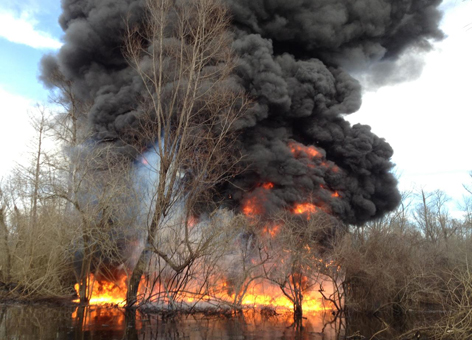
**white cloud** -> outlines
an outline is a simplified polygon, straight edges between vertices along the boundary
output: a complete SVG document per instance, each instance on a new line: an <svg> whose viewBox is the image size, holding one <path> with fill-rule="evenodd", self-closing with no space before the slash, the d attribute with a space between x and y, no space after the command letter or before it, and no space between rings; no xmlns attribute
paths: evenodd
<svg viewBox="0 0 472 340"><path fill-rule="evenodd" d="M33 103L28 99L11 93L3 89L0 83L0 102L2 105L0 112L2 119L2 124L0 124L0 144L1 148L0 161L0 178L4 176L18 163L23 163L27 149L27 145L33 134L33 131L29 124L28 117L28 112L33 109Z"/></svg>
<svg viewBox="0 0 472 340"><path fill-rule="evenodd" d="M36 29L35 27L37 23L33 17L26 12L22 12L20 16L16 16L13 12L0 9L0 36L12 42L29 46L34 48L43 49L57 49L61 47L62 43L45 32Z"/></svg>
<svg viewBox="0 0 472 340"><path fill-rule="evenodd" d="M401 189L408 189L414 184L429 191L437 189L443 190L453 198L458 201L465 192L462 185L472 183L468 173L472 168L472 159L470 155L472 120L470 113L470 91L472 79L472 30L466 29L472 21L469 14L472 9L472 2L465 3L449 1L450 5L441 27L447 35L446 40L435 44L435 50L425 55L425 65L421 77L415 81L382 88L375 92L365 92L363 99L363 105L360 111L347 118L353 123L361 122L372 126L374 133L386 138L396 152L393 159L398 166L397 170L401 173L400 184Z"/></svg>

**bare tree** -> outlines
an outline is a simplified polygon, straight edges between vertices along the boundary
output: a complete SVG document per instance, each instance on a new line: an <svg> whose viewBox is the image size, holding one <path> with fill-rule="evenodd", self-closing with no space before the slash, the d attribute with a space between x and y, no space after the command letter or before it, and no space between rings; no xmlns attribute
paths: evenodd
<svg viewBox="0 0 472 340"><path fill-rule="evenodd" d="M472 198L470 197L464 197L463 201L461 205L461 209L463 212L463 220L461 228L461 235L463 238L467 238L471 236L472 226Z"/></svg>
<svg viewBox="0 0 472 340"><path fill-rule="evenodd" d="M419 204L415 213L415 220L427 239L432 242L437 242L438 238L437 231L434 227L433 222L433 218L429 201L433 195L426 193L422 188L420 192L421 198L421 204Z"/></svg>
<svg viewBox="0 0 472 340"><path fill-rule="evenodd" d="M79 285L79 295L83 302L90 298L94 279L98 277L106 277L111 282L115 281L115 275L107 272L107 264L114 271L123 261L125 250L123 245L127 242L128 234L122 227L133 225L136 213L132 208L137 200L129 160L113 151L111 146L106 143L93 143L86 117L91 104L78 99L73 89L73 83L61 72L56 64L51 64L52 69L43 73L47 75L45 81L51 89L51 102L55 105L56 111L48 121L49 135L56 145L55 153L49 156L48 165L54 170L55 178L48 183L46 198L50 201L58 201L61 205L63 217L72 230L73 239L68 251L74 253L75 271ZM102 261L115 262L102 265Z"/></svg>
<svg viewBox="0 0 472 340"><path fill-rule="evenodd" d="M48 129L48 119L51 113L43 106L37 105L36 110L30 113L30 123L35 132L32 142L31 160L31 164L23 165L18 165L15 171L20 175L21 179L27 186L25 194L30 200L29 207L31 226L34 229L37 222L38 206L40 203L41 195L40 191L45 183L45 178L47 177L45 163L47 157L47 151L44 144L47 137Z"/></svg>
<svg viewBox="0 0 472 340"><path fill-rule="evenodd" d="M428 193L421 189L419 196L421 201L418 205L414 213L414 217L417 225L423 232L426 238L430 241L434 243L441 241L447 248L449 239L460 229L460 223L452 218L451 217L448 212L447 205L449 199L443 191L439 190L429 193Z"/></svg>
<svg viewBox="0 0 472 340"><path fill-rule="evenodd" d="M152 165L156 178L152 185L152 198L148 208L147 235L145 245L130 280L127 299L129 307L136 303L139 281L145 270L146 251L153 252L177 273L182 272L200 256L211 240L195 243L190 240L188 222L192 216L199 214L198 207L212 200L211 191L214 186L228 179L235 172L238 156L227 153L234 141L234 126L247 104L241 92L229 78L234 62L230 46L230 36L228 30L228 15L224 6L217 0L194 0L183 2L163 1L147 1L147 13L143 28L129 28L125 44L127 57L141 79L145 90L141 103L142 115L138 118L141 123L137 132L143 140L153 145L148 148L158 157ZM170 216L178 214L184 217L178 225L186 251L182 257L167 251L161 236Z"/></svg>
<svg viewBox="0 0 472 340"><path fill-rule="evenodd" d="M128 160L124 161L113 152L110 146L85 144L74 145L71 131L60 132L51 128L51 119L58 118L49 115L45 108L39 108L39 115L32 120L36 132L30 166L19 166L3 187L1 236L4 242L9 244L2 250L10 269L11 277L21 294L44 294L59 295L71 292L75 263L76 282L79 282L80 298L85 301L90 298L92 281L90 282L92 272L97 276L108 276L113 282L113 275L105 270L112 261L114 269L124 262L122 244L125 244L129 234L126 230L133 222L136 213L130 208L137 199L134 195L133 181ZM73 147L73 157L62 157L62 146ZM51 144L51 139L56 142L60 140L61 144L54 144L51 152L46 146ZM4 202L8 203L10 209L6 210ZM64 122L68 127L73 123ZM71 168L74 174L71 179Z"/></svg>
<svg viewBox="0 0 472 340"><path fill-rule="evenodd" d="M272 253L272 259L263 265L264 276L279 287L284 295L293 303L295 322L301 321L303 316L303 305L305 296L308 292L318 291L325 300L329 300L337 311L341 309L339 290L327 293L325 283L337 277L331 270L337 271L337 267L327 256L336 229L340 227L338 221L333 217L323 212L304 216L292 216L289 212L280 213L277 219L277 228L268 239L269 243L264 247L268 253Z"/></svg>
<svg viewBox="0 0 472 340"><path fill-rule="evenodd" d="M69 198L72 199L73 189L79 180L78 176L77 167L79 160L77 159L79 146L86 142L90 136L90 132L87 123L87 114L90 108L91 104L78 99L73 89L73 82L68 79L59 69L56 63L51 71L42 73L47 75L45 82L50 86L51 90L50 100L55 107L55 111L48 123L48 125L51 137L56 144L58 150L51 165L66 179L64 184L67 185ZM65 208L68 213L72 208L72 204L67 202Z"/></svg>
<svg viewBox="0 0 472 340"><path fill-rule="evenodd" d="M67 279L72 273L72 259L68 254L68 246L72 237L55 203L46 199L41 189L36 208L36 213L32 216L31 188L35 189L32 182L24 182L31 178L18 172L7 178L6 182L2 187L2 217L1 230L3 244L0 250L0 257L5 259L3 268L7 273L6 277L8 286L8 293L17 296L25 297L32 296L63 296L71 293L71 285ZM41 187L46 180L41 177ZM24 199L25 195L29 199Z"/></svg>
<svg viewBox="0 0 472 340"><path fill-rule="evenodd" d="M88 301L91 296L94 280L100 278L113 282L117 279L115 271L119 268L125 271L124 267L126 251L124 247L131 238L129 229L136 224L137 213L134 207L138 199L134 186L131 167L127 161L118 157L110 145L86 145L78 147L75 166L75 178L71 186L68 175L62 177L64 181L53 187L50 193L51 197L57 197L69 203L73 209L66 211L65 217L74 233L71 242L70 251L75 252L74 259L76 266L75 271L79 285L79 295L82 301Z"/></svg>
<svg viewBox="0 0 472 340"><path fill-rule="evenodd" d="M399 206L393 211L375 220L366 223L365 226L367 229L367 238L369 232L373 230L380 232L384 231L402 234L413 228L413 225L410 220L411 216L411 211L413 203L413 191L405 191L401 193L402 199Z"/></svg>
<svg viewBox="0 0 472 340"><path fill-rule="evenodd" d="M0 282L5 283L10 283L11 259L10 244L9 240L10 236L10 232L7 226L6 219L6 209L5 198L1 187L0 190L0 240L4 254L0 254L1 256L5 258L0 264Z"/></svg>
<svg viewBox="0 0 472 340"><path fill-rule="evenodd" d="M224 290L229 261L227 259L233 248L238 235L241 231L241 219L225 209L221 209L201 221L195 221L189 229L188 241L193 249L197 249L199 255L194 255L192 261L182 271L177 271L168 264L162 257L155 255L150 257L146 271L146 280L145 285L140 291L143 304L149 302L160 304L172 310L180 307L193 308L203 299L217 304L221 303L228 304ZM163 227L157 240L162 243L160 248L177 260L185 260L190 256L184 235L183 220L174 224Z"/></svg>

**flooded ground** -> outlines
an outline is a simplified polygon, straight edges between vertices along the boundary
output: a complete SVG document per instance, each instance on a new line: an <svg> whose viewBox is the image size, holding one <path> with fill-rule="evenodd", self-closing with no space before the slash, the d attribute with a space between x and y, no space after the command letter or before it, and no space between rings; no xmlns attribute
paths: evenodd
<svg viewBox="0 0 472 340"><path fill-rule="evenodd" d="M65 307L10 305L0 305L0 339L10 340L49 339L94 339L98 340L105 339L155 340L160 339L184 339L188 340L207 339L295 339L299 340L310 339L336 340L359 334L368 338L386 326L380 319L363 317L336 318L330 312L305 315L302 325L294 325L292 315L285 313L274 313L268 310L250 310L240 314L200 313L189 315L166 316L161 314L127 313L122 308L80 307L69 306ZM390 324L390 330L379 334L375 339L390 339L412 326L408 321L396 325Z"/></svg>

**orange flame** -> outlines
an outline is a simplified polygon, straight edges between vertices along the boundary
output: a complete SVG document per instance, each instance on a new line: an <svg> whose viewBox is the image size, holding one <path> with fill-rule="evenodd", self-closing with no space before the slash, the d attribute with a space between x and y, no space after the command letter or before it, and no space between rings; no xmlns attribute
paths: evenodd
<svg viewBox="0 0 472 340"><path fill-rule="evenodd" d="M320 152L313 146L306 146L302 144L295 142L289 142L288 145L291 150L291 151L296 157L300 155L301 153L306 155L312 158L316 157L320 157L322 156Z"/></svg>
<svg viewBox="0 0 472 340"><path fill-rule="evenodd" d="M266 183L265 182L262 186L264 189L269 190L273 188L274 186L274 184L270 182Z"/></svg>
<svg viewBox="0 0 472 340"><path fill-rule="evenodd" d="M254 197L246 198L243 203L242 211L244 215L251 218L255 218L257 216L263 215L265 212L263 205L267 199L266 195L268 191L274 188L274 183L268 182L263 184L259 187L255 189L253 193Z"/></svg>
<svg viewBox="0 0 472 340"><path fill-rule="evenodd" d="M273 238L278 234L280 229L280 225L276 225L270 226L271 225L266 225L263 230L264 234L268 234L269 236Z"/></svg>
<svg viewBox="0 0 472 340"><path fill-rule="evenodd" d="M293 311L294 307L292 301L282 293L279 286L266 280L254 280L249 285L240 303L244 307L258 308L267 307L275 308L288 311ZM238 300L235 294L229 289L229 285L226 281L217 282L217 291L213 291L210 295L201 296L197 298L196 295L182 293L176 300L191 304L201 301L224 301L230 305ZM314 289L303 293L303 310L314 312L334 309L330 302L324 301L320 293ZM328 290L329 285L326 285Z"/></svg>
<svg viewBox="0 0 472 340"><path fill-rule="evenodd" d="M263 214L264 210L262 206L262 204L258 198L259 197L251 197L253 198L246 199L243 205L242 211L245 216L254 218L255 217Z"/></svg>
<svg viewBox="0 0 472 340"><path fill-rule="evenodd" d="M320 165L327 168L331 171L335 173L339 173L340 168L332 162L325 159L323 155L315 146L311 145L307 146L300 143L291 141L288 145L293 155L298 158L304 155L312 159L314 158L323 159ZM312 169L316 168L316 164L315 166L310 160L306 166Z"/></svg>
<svg viewBox="0 0 472 340"><path fill-rule="evenodd" d="M305 214L313 214L317 212L319 208L315 205L310 203L299 203L294 206L293 210L292 210L294 214L300 215Z"/></svg>
<svg viewBox="0 0 472 340"><path fill-rule="evenodd" d="M259 284L253 284L248 290L242 301L242 306L253 307L272 307L289 310L294 310L293 302L282 293L279 287L272 285L268 285L266 281L265 285ZM323 303L321 295L317 291L304 292L303 303L303 310L315 312L316 311L330 310L332 307Z"/></svg>
<svg viewBox="0 0 472 340"><path fill-rule="evenodd" d="M89 277L89 284L92 291L90 297L89 303L92 305L113 305L124 306L125 304L127 288L126 280L126 276L124 275L115 282L111 282L104 280L99 280L95 279L95 276L91 273ZM79 284L77 283L74 287L79 294ZM74 302L78 302L77 300Z"/></svg>
<svg viewBox="0 0 472 340"><path fill-rule="evenodd" d="M124 315L118 310L106 306L115 305L123 307L125 303L126 293L126 276L123 276L118 283L114 283L103 281L95 281L90 302L94 307L87 309L84 321L84 326L89 321L93 320L114 319L113 323L120 325L124 323ZM241 302L242 306L258 308L263 307L271 307L289 310L293 310L293 302L283 294L278 286L267 281L253 281L249 286ZM215 298L218 300L225 301L230 304L237 300L234 293L228 293L228 282L222 281L217 284L219 288L220 293L214 292L210 295L201 296L198 298L192 294L183 293L176 299L190 304L199 301L210 301ZM323 301L322 296L315 290L304 292L303 305L304 310L313 312L327 310L331 310L332 306ZM73 319L78 318L78 308L72 314ZM279 227L277 224L271 231L277 232ZM163 288L155 286L155 290ZM94 279L93 273L89 278ZM79 288L77 283L75 289Z"/></svg>

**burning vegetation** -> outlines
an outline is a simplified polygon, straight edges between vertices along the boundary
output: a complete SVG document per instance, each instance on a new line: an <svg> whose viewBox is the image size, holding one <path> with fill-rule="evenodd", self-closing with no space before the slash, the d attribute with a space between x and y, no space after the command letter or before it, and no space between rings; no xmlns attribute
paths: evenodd
<svg viewBox="0 0 472 340"><path fill-rule="evenodd" d="M9 217L18 226L29 217L28 224L39 236L41 218L46 223L49 215L57 217L56 225L67 225L69 229L51 237L60 245L57 266L69 259L56 283L64 287L74 286L81 303L176 310L217 307L241 310L247 307L289 309L300 320L304 311L342 310L348 294L360 296L363 292L359 283L373 272L363 272L351 260L356 258L369 264L368 255L350 254L337 248L348 229L382 220L398 207L401 199L393 173L391 145L373 133L368 125L352 125L343 117L358 110L361 103L361 84L347 72L388 76L397 59L409 49L428 49L431 39L440 39L438 0L302 1L254 0L131 0L109 1L62 0L63 12L60 18L65 44L57 54L42 57L41 78L67 112L54 118L56 139L64 141L64 152L47 175L37 167L33 172L37 181L30 189L32 206L27 214L14 204ZM0 209L0 226L5 234L7 282L13 267L5 218ZM23 285L36 289L47 284L36 277ZM42 115L39 142L48 126ZM35 164L43 164L40 142ZM22 261L33 271L36 261ZM14 246L21 248L25 242L19 237ZM53 263L43 256L37 263Z"/></svg>
<svg viewBox="0 0 472 340"><path fill-rule="evenodd" d="M262 222L259 216L250 215L246 218L231 218L227 216L220 216L218 221L193 222L191 229L192 233L219 232L217 251L212 251L205 255L197 258L181 272L174 272L165 261L157 257L150 258L149 270L142 277L139 284L138 297L140 303L152 308L165 309L170 308L184 310L219 307L242 309L249 307L254 308L272 308L280 312L302 310L312 312L330 310L337 310L341 308L343 296L340 268L333 261L321 256L320 250L324 248L323 242L328 238L327 234L332 233L335 221L327 215L316 212L304 212L301 218L294 213L288 212L275 220ZM123 274L115 280L97 279L90 273L88 285L89 304L101 306L124 306L126 302L129 277ZM218 230L203 230L215 223Z"/></svg>

